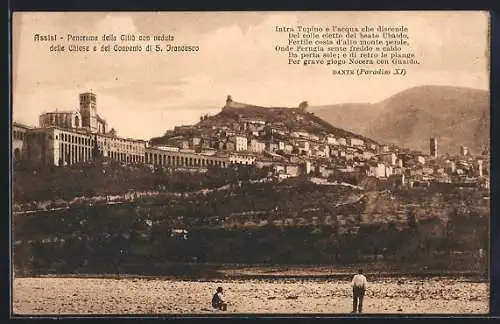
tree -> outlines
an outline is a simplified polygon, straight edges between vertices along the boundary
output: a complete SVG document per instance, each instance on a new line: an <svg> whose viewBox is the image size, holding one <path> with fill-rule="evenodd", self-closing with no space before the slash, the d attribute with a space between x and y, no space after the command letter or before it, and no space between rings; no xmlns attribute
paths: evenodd
<svg viewBox="0 0 500 324"><path fill-rule="evenodd" d="M304 110L304 111L307 110L308 106L309 107L308 101L302 101L299 105L299 109Z"/></svg>
<svg viewBox="0 0 500 324"><path fill-rule="evenodd" d="M416 213L412 210L410 210L408 217L408 225L411 232L413 233L417 231L417 220L415 214Z"/></svg>

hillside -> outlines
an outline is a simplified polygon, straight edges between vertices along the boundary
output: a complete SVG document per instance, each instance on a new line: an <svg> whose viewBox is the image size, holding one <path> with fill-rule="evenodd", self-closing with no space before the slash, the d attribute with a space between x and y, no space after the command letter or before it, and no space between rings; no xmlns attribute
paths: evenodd
<svg viewBox="0 0 500 324"><path fill-rule="evenodd" d="M473 153L479 154L485 149L489 149L489 92L481 90L446 86L422 86L408 89L392 96L381 102L375 103L346 104L311 107L310 110L315 112L318 116L339 127L362 134L380 142L393 143L399 146L428 152L428 139L432 136L437 136L439 141L439 149L441 153L458 153L461 145L468 146Z"/></svg>
<svg viewBox="0 0 500 324"><path fill-rule="evenodd" d="M17 269L45 273L51 269L65 273L105 273L118 264L132 273L160 275L160 265L175 262L260 264L328 264L343 265L361 262L374 255L382 255L384 262L397 262L402 265L414 262L431 266L441 262L451 250L474 251L488 246L489 202L483 198L484 193L478 191L430 192L409 191L393 192L369 192L344 186L320 186L305 182L283 182L279 184L257 183L196 196L179 196L161 195L113 205L76 206L72 208L14 215L14 264Z"/></svg>
<svg viewBox="0 0 500 324"><path fill-rule="evenodd" d="M354 132L337 127L312 113L300 108L278 107L266 107L256 106L249 104L235 102L231 102L231 104L224 106L218 114L210 116L196 124L190 132L194 135L200 135L206 130L223 127L234 128L234 125L240 123L244 120L259 120L265 122L268 126L275 127L284 130L289 133L295 131L306 131L316 135L321 135L332 134L337 137L352 138L358 138L370 143L376 143L374 140ZM151 139L152 144L161 144L168 138L176 135L173 133L168 133L163 136Z"/></svg>

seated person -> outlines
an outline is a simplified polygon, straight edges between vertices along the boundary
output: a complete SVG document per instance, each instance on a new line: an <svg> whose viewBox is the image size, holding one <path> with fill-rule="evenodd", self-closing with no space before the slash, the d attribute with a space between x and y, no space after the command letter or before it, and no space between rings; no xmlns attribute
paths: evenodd
<svg viewBox="0 0 500 324"><path fill-rule="evenodd" d="M224 298L223 293L223 289L222 287L218 287L216 292L213 296L212 300L212 304L213 308L225 311L227 310L227 304Z"/></svg>

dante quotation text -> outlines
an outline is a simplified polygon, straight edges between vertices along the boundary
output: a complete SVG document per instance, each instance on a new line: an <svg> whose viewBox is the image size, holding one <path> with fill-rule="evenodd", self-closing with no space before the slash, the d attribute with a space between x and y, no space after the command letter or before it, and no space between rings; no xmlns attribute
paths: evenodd
<svg viewBox="0 0 500 324"><path fill-rule="evenodd" d="M353 26L303 26L275 26L275 32L286 36L286 41L274 47L275 51L284 54L289 65L297 65L307 67L323 65L332 69L332 74L340 76L389 75L407 76L412 67L421 64L412 49L408 26L400 26L371 25Z"/></svg>

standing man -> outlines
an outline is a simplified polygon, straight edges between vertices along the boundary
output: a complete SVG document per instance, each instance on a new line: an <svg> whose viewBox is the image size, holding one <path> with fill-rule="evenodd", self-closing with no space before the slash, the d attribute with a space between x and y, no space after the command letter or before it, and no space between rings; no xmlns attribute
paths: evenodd
<svg viewBox="0 0 500 324"><path fill-rule="evenodd" d="M363 274L363 270L359 269L357 274L353 277L351 285L352 285L353 289L353 309L352 313L356 313L357 310L360 313L362 313L363 300L365 292L367 285L367 280L365 276Z"/></svg>

